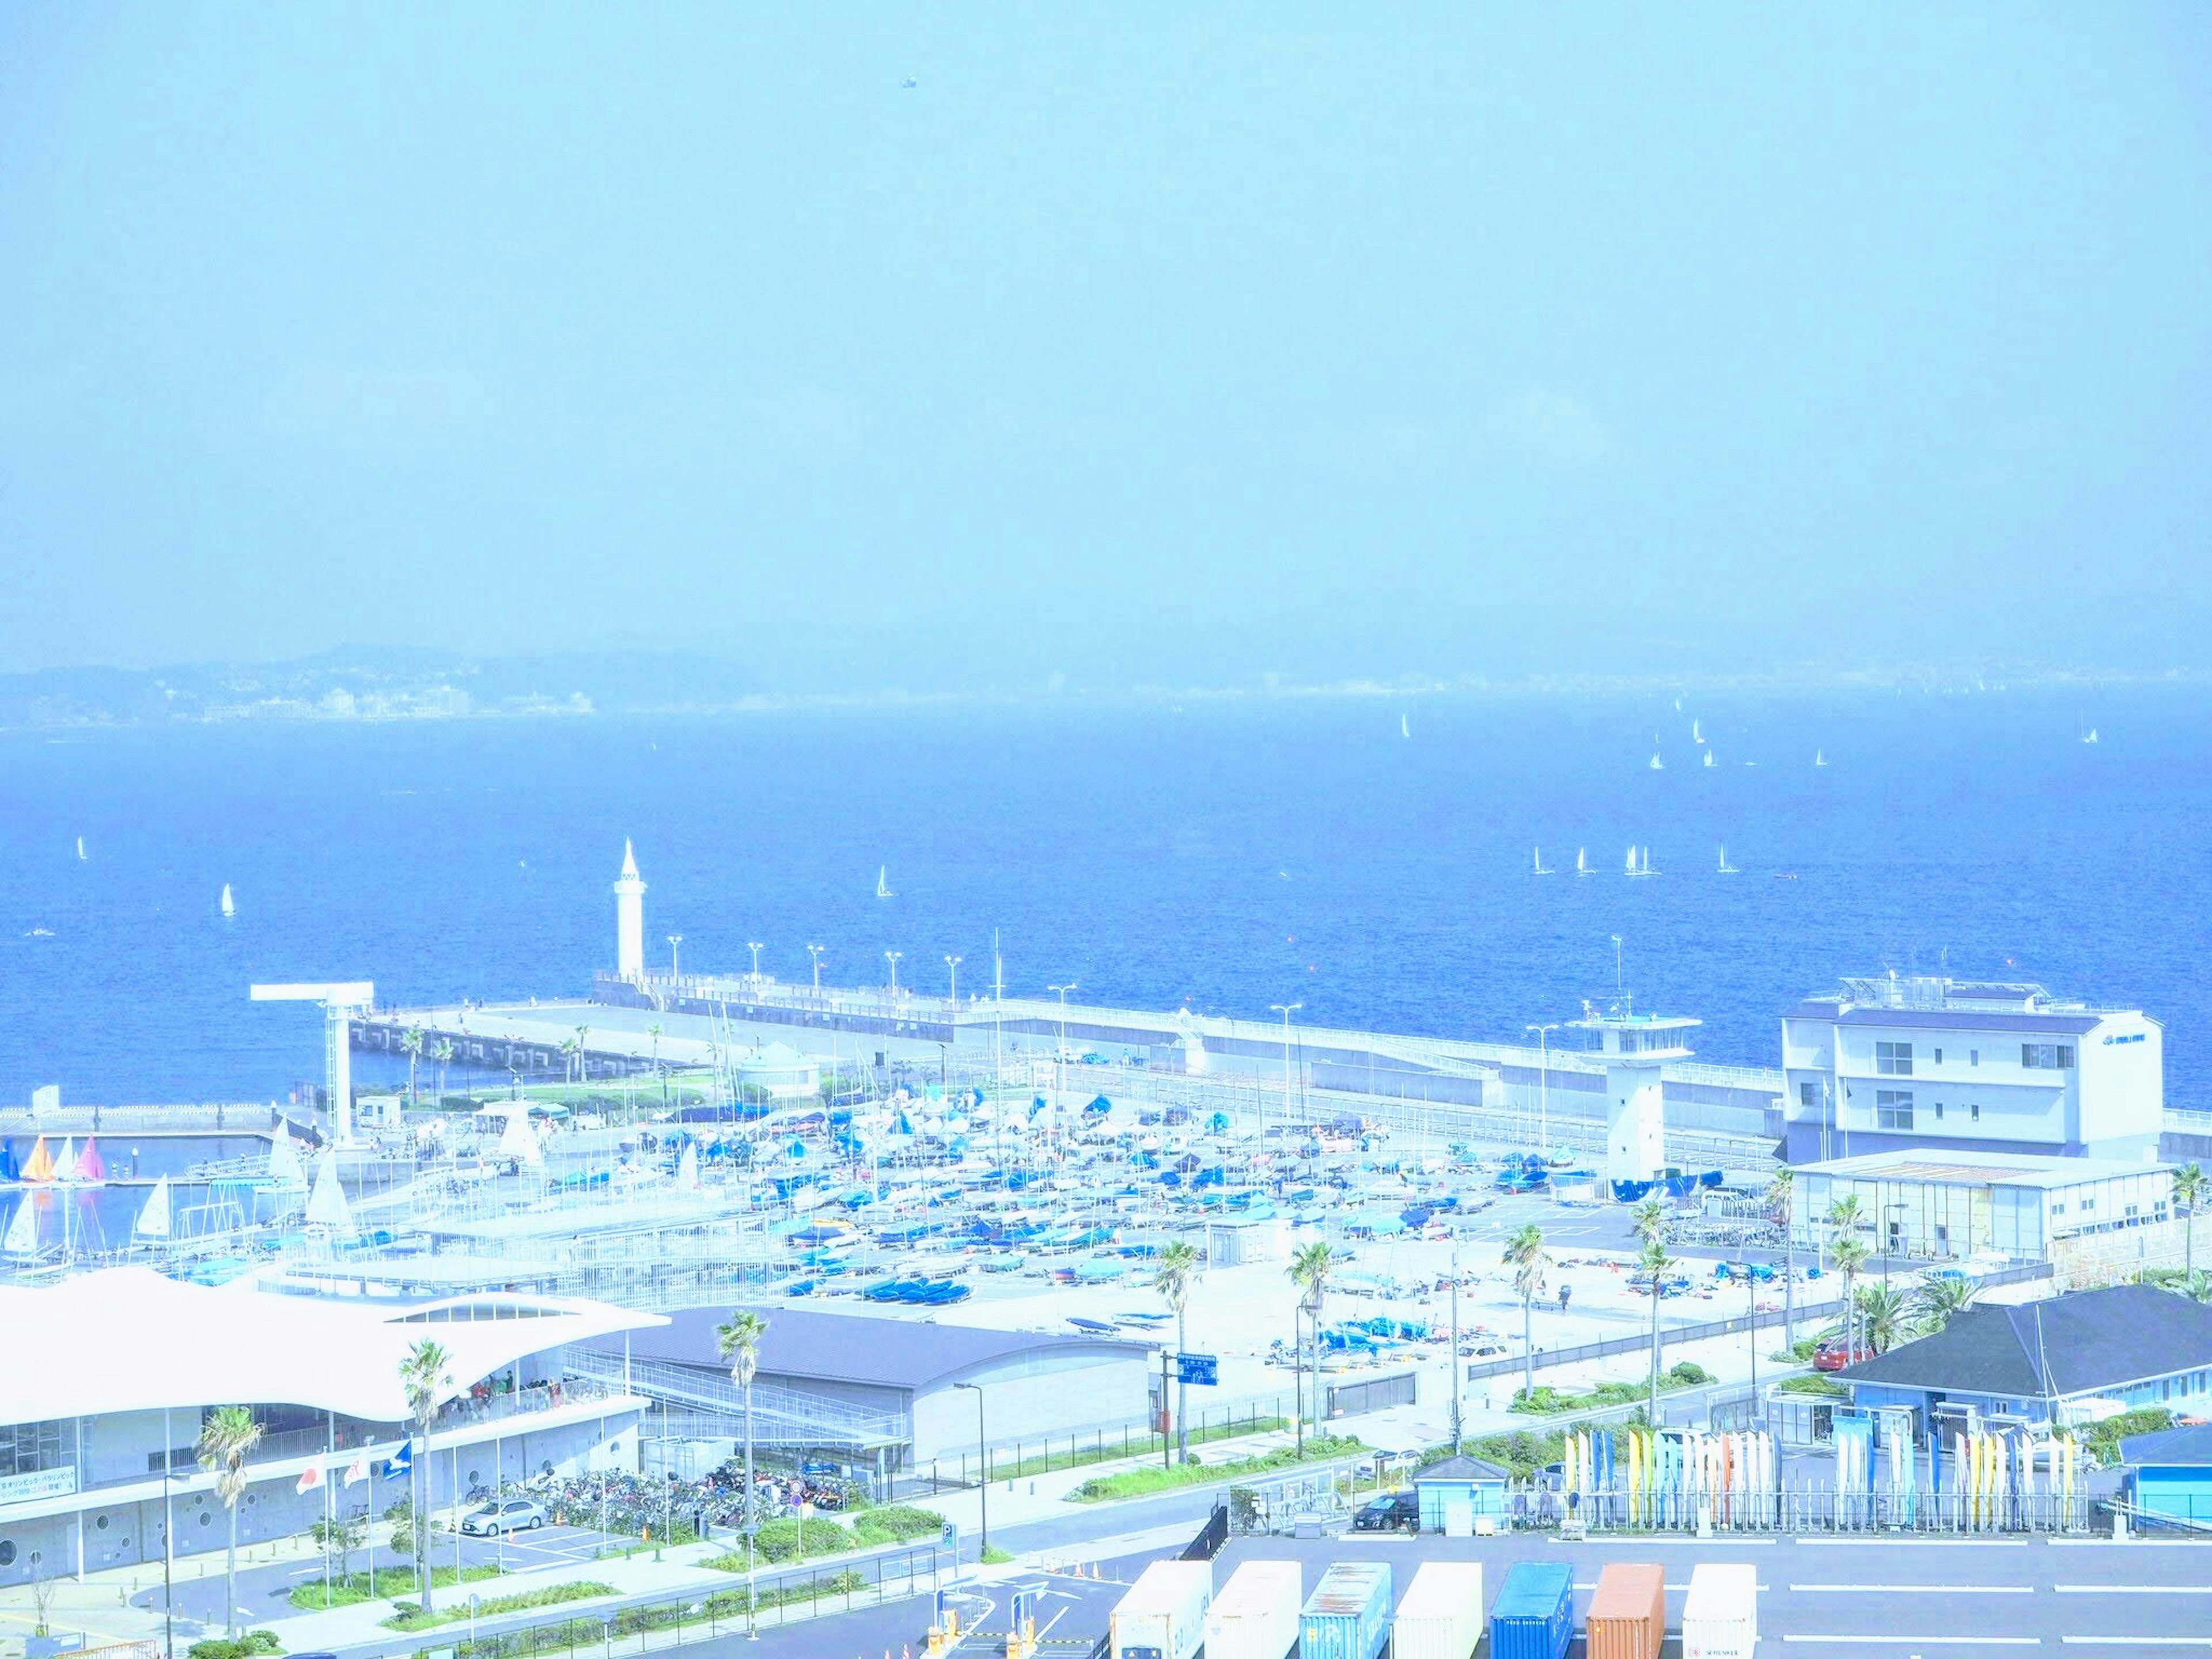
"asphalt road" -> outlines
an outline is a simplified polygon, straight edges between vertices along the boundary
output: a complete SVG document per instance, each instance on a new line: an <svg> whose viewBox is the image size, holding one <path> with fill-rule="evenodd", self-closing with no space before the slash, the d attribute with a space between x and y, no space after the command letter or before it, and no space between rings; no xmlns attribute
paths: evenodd
<svg viewBox="0 0 2212 1659"><path fill-rule="evenodd" d="M1215 1565L1217 1587L1246 1559L1297 1559L1310 1591L1330 1561L1377 1559L1393 1564L1401 1595L1424 1559L1480 1560L1488 1599L1515 1560L1566 1560L1574 1566L1579 1622L1605 1565L1615 1561L1658 1562L1667 1569L1669 1623L1677 1625L1691 1571L1699 1560L1746 1562L1759 1568L1761 1651L1820 1659L1848 1655L1922 1655L2029 1650L2086 1656L2212 1650L2212 1541L1997 1539L1965 1540L1729 1537L1706 1542L1630 1540L1565 1545L1546 1534L1492 1540L1370 1537L1297 1540L1276 1538L1233 1540ZM1103 1632L1114 1601L1153 1555L1104 1563L1105 1581L1034 1576L967 1598L968 1626L976 1633L955 1650L964 1658L1003 1651L1006 1604L1018 1584L1035 1587L1054 1651L1078 1652ZM921 1650L934 1608L927 1596L767 1632L756 1643L732 1638L685 1650L774 1659L872 1659Z"/></svg>

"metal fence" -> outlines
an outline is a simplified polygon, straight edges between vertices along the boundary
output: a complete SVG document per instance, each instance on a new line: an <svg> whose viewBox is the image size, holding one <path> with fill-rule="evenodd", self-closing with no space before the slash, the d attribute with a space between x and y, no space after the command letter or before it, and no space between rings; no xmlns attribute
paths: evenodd
<svg viewBox="0 0 2212 1659"><path fill-rule="evenodd" d="M949 1546L934 1544L887 1551L840 1565L835 1559L756 1576L752 1606L741 1576L727 1589L672 1599L640 1601L611 1612L547 1618L498 1631L456 1621L421 1639L416 1659L447 1652L459 1659L608 1659L678 1648L932 1593L945 1583L956 1566Z"/></svg>
<svg viewBox="0 0 2212 1659"><path fill-rule="evenodd" d="M976 1453L932 1459L897 1483L908 1492L973 1487L979 1472L987 1471L989 1480L1013 1480L1058 1470L1138 1457L1163 1456L1176 1438L1172 1432L1164 1437L1142 1419L1067 1433L1019 1439ZM1292 1425L1296 1408L1289 1397L1262 1397L1216 1407L1193 1407L1188 1422L1192 1447Z"/></svg>

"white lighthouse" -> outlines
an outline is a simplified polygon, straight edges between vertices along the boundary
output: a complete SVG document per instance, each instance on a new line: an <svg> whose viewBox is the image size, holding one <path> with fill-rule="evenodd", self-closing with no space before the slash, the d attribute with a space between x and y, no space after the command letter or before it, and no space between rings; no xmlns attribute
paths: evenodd
<svg viewBox="0 0 2212 1659"><path fill-rule="evenodd" d="M1603 1174L1606 1181L1649 1182L1657 1177L1665 1164L1662 1068L1669 1062L1686 1060L1692 1053L1685 1040L1686 1032L1702 1023L1697 1018L1631 1013L1625 1006L1614 1012L1589 1014L1574 1025L1596 1032L1605 1074L1607 1131Z"/></svg>
<svg viewBox="0 0 2212 1659"><path fill-rule="evenodd" d="M642 899L647 885L640 875L630 842L626 839L624 856L620 873L612 888L617 901L617 975L634 982L641 982L644 975Z"/></svg>

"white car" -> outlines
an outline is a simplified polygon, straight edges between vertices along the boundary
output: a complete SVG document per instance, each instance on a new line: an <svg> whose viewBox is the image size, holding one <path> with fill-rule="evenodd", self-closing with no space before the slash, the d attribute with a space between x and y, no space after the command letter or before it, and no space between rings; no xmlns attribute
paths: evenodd
<svg viewBox="0 0 2212 1659"><path fill-rule="evenodd" d="M463 1517L461 1532L471 1536L490 1536L538 1528L546 1524L547 1517L543 1507L532 1500L510 1499L483 1505Z"/></svg>

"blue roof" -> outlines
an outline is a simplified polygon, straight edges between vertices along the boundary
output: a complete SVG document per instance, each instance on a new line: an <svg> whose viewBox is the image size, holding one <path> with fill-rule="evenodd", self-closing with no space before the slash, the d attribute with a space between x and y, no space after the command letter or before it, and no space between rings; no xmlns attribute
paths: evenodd
<svg viewBox="0 0 2212 1659"><path fill-rule="evenodd" d="M2130 1466L2212 1467L2212 1425L2201 1425L2179 1427L2124 1437L2119 1444L2123 1463Z"/></svg>

